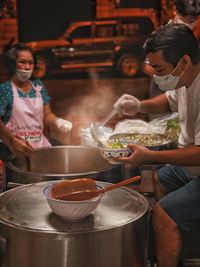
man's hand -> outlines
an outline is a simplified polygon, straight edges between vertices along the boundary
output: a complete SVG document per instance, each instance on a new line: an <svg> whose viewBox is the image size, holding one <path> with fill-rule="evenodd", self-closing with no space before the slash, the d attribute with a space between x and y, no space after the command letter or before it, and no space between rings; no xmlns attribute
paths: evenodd
<svg viewBox="0 0 200 267"><path fill-rule="evenodd" d="M124 94L114 103L114 107L117 111L119 117L124 116L122 115L133 116L140 111L140 106L141 104L139 100L133 96L132 95Z"/></svg>
<svg viewBox="0 0 200 267"><path fill-rule="evenodd" d="M142 165L150 163L150 159L151 151L147 148L143 146L132 144L130 144L126 147L129 147L131 149L132 153L129 157L119 157L114 160L116 160L122 162L131 164L133 167L137 167Z"/></svg>

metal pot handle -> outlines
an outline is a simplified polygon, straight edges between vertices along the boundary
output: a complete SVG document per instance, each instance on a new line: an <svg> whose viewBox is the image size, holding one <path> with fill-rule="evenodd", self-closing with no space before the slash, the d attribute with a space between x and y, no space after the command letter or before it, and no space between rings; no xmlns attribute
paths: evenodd
<svg viewBox="0 0 200 267"><path fill-rule="evenodd" d="M7 185L7 190L10 189L11 189L24 185L24 184L12 182L8 182ZM1 267L1 266L0 265L0 267Z"/></svg>

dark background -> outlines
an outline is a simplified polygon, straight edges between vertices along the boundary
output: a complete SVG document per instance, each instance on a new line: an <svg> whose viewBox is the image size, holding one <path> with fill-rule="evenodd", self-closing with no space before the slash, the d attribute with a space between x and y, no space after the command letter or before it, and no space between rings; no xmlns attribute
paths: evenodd
<svg viewBox="0 0 200 267"><path fill-rule="evenodd" d="M70 22L80 20L95 19L95 6L93 0L30 0L17 0L18 23L19 35L19 40L26 42L32 40L41 40L55 38L60 36L65 30L70 23Z"/></svg>
<svg viewBox="0 0 200 267"><path fill-rule="evenodd" d="M123 8L124 6L124 8L128 7L143 8L152 8L157 10L161 8L160 0L121 0L119 5L118 6Z"/></svg>
<svg viewBox="0 0 200 267"><path fill-rule="evenodd" d="M25 42L36 40L40 40L51 39L56 38L62 35L62 34L72 21L89 20L95 19L96 15L96 11L95 0L27 0L17 0L18 25L19 35L19 40ZM160 0L121 0L117 6L117 7L122 8L129 8L133 7L138 8L152 8L156 10L160 10Z"/></svg>

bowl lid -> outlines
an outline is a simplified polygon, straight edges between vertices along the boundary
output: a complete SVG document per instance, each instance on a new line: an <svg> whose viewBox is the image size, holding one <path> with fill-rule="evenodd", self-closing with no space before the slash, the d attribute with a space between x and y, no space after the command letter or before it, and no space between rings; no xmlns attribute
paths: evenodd
<svg viewBox="0 0 200 267"><path fill-rule="evenodd" d="M44 182L25 185L12 189L0 194L0 224L2 224L24 230L38 232L63 233L70 234L70 233L99 231L122 226L132 222L140 218L147 212L148 206L148 202L142 195L131 189L123 187L107 192L103 197L94 213L81 221L75 223L64 221L52 212L43 193L43 189L49 184L56 181ZM97 182L97 184L103 187L107 186L111 183Z"/></svg>

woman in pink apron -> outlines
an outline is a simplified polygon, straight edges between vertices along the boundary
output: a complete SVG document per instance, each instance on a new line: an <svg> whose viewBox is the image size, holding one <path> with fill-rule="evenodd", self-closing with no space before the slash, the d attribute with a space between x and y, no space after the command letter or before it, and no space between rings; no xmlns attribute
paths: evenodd
<svg viewBox="0 0 200 267"><path fill-rule="evenodd" d="M66 130L70 130L71 125L70 121L67 129L66 120L59 119L51 111L49 103L50 99L42 82L38 79L31 79L33 73L36 65L36 59L32 50L27 45L20 43L12 47L7 53L6 57L8 70L12 79L0 85L0 138L9 148L13 153L20 157L30 156L33 151L33 148L47 147L52 146L44 134L44 127L50 129L54 127L58 127L58 120L62 130Z"/></svg>

